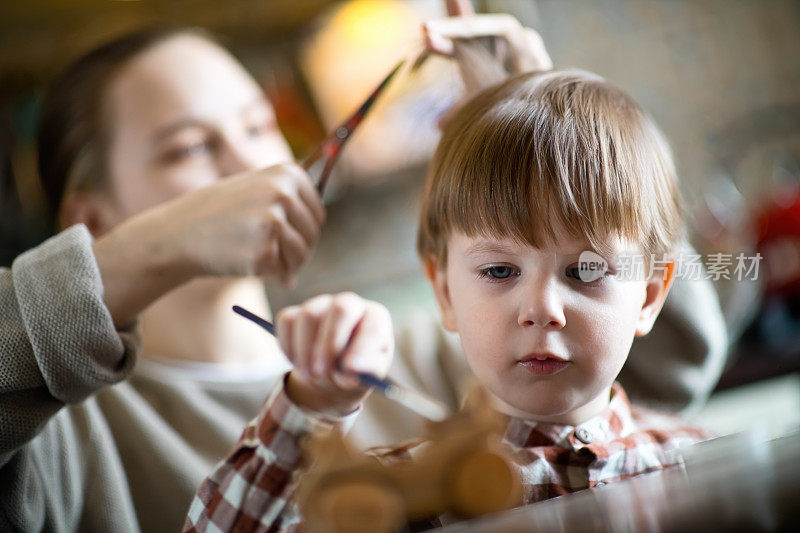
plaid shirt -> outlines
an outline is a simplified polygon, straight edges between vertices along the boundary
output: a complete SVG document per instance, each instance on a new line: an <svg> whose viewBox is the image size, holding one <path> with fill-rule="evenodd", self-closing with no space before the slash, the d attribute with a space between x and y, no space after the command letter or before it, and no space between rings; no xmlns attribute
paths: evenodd
<svg viewBox="0 0 800 533"><path fill-rule="evenodd" d="M663 468L678 461L669 453L677 448L711 438L707 431L689 425L677 417L631 406L621 386L615 382L609 406L603 413L577 426L548 424L513 418L509 420L504 439L521 471L525 490L525 503L531 503L620 480ZM183 531L281 531L302 529L302 519L292 498L300 474L305 466L300 449L300 438L319 428L347 425L353 419L327 420L309 414L290 402L282 387L278 387L267 401L259 416L248 425L234 450L203 483L190 508ZM410 460L426 445L418 441L412 445L370 450L384 460ZM434 519L429 525L440 525L439 519Z"/></svg>

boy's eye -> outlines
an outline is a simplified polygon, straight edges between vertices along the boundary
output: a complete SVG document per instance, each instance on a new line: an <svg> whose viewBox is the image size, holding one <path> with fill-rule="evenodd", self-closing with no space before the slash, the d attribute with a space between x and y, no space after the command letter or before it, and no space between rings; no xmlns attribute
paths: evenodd
<svg viewBox="0 0 800 533"><path fill-rule="evenodd" d="M519 270L514 267L506 265L495 265L480 269L480 276L497 280L504 280L514 276L519 275Z"/></svg>
<svg viewBox="0 0 800 533"><path fill-rule="evenodd" d="M610 275L609 270L603 266L599 265L597 269L592 270L591 265L582 267L576 263L569 266L565 269L565 274L567 278L570 278L585 286L596 286L602 283L606 277Z"/></svg>

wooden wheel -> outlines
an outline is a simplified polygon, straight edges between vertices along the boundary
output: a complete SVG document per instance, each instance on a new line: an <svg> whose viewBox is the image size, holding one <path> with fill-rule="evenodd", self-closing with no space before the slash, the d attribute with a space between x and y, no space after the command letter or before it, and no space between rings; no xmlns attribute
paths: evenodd
<svg viewBox="0 0 800 533"><path fill-rule="evenodd" d="M366 481L345 481L332 484L319 490L312 498L313 504L306 514L309 531L330 533L395 532L405 524L405 507L400 493L390 486Z"/></svg>
<svg viewBox="0 0 800 533"><path fill-rule="evenodd" d="M454 464L448 484L449 500L454 511L463 516L472 517L509 509L519 504L521 497L521 484L517 470L500 454L485 448L481 448L469 453Z"/></svg>

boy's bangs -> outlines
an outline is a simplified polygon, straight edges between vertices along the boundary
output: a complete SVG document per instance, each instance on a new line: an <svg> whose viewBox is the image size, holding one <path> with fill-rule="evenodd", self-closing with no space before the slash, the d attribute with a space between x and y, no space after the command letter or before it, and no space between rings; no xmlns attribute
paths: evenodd
<svg viewBox="0 0 800 533"><path fill-rule="evenodd" d="M557 241L557 231L566 231L571 238L584 238L598 253L609 253L608 238L616 234L639 243L647 232L641 211L645 209L639 200L641 191L629 186L631 179L613 160L609 148L584 137L567 123L560 127L552 121L536 121L541 112L530 112L531 102L511 101L470 124L460 137L461 147L446 156L442 166L444 181L439 189L441 222L446 234L455 229L472 237L480 234L509 237L538 248Z"/></svg>
<svg viewBox="0 0 800 533"><path fill-rule="evenodd" d="M446 239L454 230L470 235L506 236L539 248L556 241L565 232L569 237L585 239L598 253L608 253L610 237L618 237L639 245L646 258L672 251L682 232L680 200L670 148L653 122L629 96L594 75L578 72L554 72L522 74L471 99L446 126L431 165L422 207L418 243L419 254L446 261Z"/></svg>

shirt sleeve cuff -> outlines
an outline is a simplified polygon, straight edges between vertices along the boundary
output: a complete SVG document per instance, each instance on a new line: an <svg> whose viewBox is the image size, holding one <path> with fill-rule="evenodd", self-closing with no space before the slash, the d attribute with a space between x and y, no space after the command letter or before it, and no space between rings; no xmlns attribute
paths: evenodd
<svg viewBox="0 0 800 533"><path fill-rule="evenodd" d="M324 416L312 411L302 408L291 401L286 393L286 381L290 373L287 372L265 402L258 416L249 423L242 442L244 446L255 447L260 443L265 446L273 446L277 437L283 438L288 437L297 442L308 434L320 431L329 431L337 429L344 433L348 432L355 422L359 412L360 408L342 417Z"/></svg>

